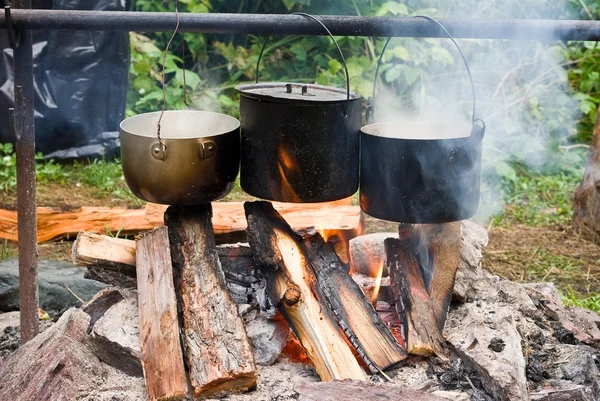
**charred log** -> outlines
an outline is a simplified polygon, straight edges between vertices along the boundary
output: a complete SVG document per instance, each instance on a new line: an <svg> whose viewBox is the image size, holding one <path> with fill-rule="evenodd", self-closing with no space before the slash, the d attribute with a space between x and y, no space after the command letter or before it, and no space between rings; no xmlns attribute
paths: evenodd
<svg viewBox="0 0 600 401"><path fill-rule="evenodd" d="M318 374L323 381L351 379L365 380L366 376L346 342L333 317L325 307L325 298L318 287L317 278L303 252L300 238L268 202L247 202L245 206L248 225L247 234L256 263L264 268L268 292L271 299L285 318L314 364Z"/></svg>
<svg viewBox="0 0 600 401"><path fill-rule="evenodd" d="M317 284L338 324L363 360L373 373L390 368L406 358L406 353L399 345L355 281L350 277L331 244L324 241L319 232L303 232L302 243L304 252L316 276Z"/></svg>

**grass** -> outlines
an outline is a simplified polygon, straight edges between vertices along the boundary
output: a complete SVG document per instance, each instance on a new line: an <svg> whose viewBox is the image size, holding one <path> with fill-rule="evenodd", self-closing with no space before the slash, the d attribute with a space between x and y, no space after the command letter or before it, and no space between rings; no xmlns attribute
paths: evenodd
<svg viewBox="0 0 600 401"><path fill-rule="evenodd" d="M530 226L537 226L570 223L573 214L572 201L574 192L583 175L583 168L577 170L561 172L551 175L526 170L522 170L517 174L516 179L508 182L504 181L502 188L504 195L505 208L503 213L496 215L492 221L492 226L510 226L516 224L522 224Z"/></svg>
<svg viewBox="0 0 600 401"><path fill-rule="evenodd" d="M5 240L4 241L0 246L0 261L5 260L12 259L15 255L14 256L14 251L12 248L8 246L8 242L9 241Z"/></svg>
<svg viewBox="0 0 600 401"><path fill-rule="evenodd" d="M581 307L589 309L594 311L600 314L600 294L596 294L591 296L585 297L580 297L569 287L567 292L562 294L563 301L567 306L572 307Z"/></svg>

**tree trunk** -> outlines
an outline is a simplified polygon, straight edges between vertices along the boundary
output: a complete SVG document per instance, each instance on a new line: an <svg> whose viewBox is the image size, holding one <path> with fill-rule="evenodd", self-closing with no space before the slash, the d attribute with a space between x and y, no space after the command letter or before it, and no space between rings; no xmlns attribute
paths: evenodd
<svg viewBox="0 0 600 401"><path fill-rule="evenodd" d="M600 107L599 109L597 120L594 128L588 163L585 169L584 176L575 192L574 201L574 224L576 229L587 238L600 244Z"/></svg>

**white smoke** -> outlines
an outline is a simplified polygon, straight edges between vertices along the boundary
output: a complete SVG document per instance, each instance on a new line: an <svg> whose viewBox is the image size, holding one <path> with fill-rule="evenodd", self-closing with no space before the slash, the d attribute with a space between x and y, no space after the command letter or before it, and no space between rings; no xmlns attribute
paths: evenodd
<svg viewBox="0 0 600 401"><path fill-rule="evenodd" d="M564 55L564 45L547 38L531 37L531 40L488 40L456 39L466 57L476 86L477 106L476 116L486 122L486 133L483 143L483 164L482 197L476 220L482 222L503 209L503 194L498 192L500 175L508 166L507 162L516 159L535 169L543 168L550 158L558 156L550 148L574 135L580 115L578 101L574 99L569 87ZM406 48L409 54L429 46L429 50L439 53L437 62L431 57L419 67L426 73L410 91L404 91L381 79L378 83L376 102L377 121L409 120L447 122L455 125L471 124L471 88L463 62L450 40L436 39L394 38L385 53L393 54L396 47ZM532 2L500 1L482 2L472 0L444 1L445 9L431 16L449 18L542 18L553 19L564 18L568 11L566 5L541 0ZM386 55L384 61L396 60L396 65L410 65L411 59L405 62ZM416 6L424 7L433 5L425 1L418 1ZM398 93L404 96L404 104L400 106ZM416 59L423 58L422 54L413 54ZM406 104L411 104L415 107L411 109ZM386 69L380 76L385 77Z"/></svg>

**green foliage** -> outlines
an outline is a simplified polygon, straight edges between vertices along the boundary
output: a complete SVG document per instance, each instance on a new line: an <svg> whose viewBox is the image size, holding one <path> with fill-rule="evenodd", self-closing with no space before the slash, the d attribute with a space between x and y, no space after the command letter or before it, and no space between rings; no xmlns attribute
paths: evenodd
<svg viewBox="0 0 600 401"><path fill-rule="evenodd" d="M13 146L10 142L5 144L0 144L0 192L4 191L8 191L16 186L16 156L13 151Z"/></svg>

